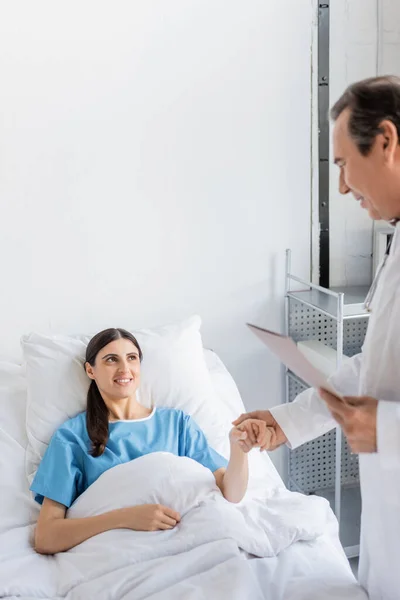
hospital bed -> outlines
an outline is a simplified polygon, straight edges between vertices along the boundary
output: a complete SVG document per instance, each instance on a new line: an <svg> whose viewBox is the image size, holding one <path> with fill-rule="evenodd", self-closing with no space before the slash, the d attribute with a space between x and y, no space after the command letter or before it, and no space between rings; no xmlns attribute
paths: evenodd
<svg viewBox="0 0 400 600"><path fill-rule="evenodd" d="M103 581L100 576L97 589L95 580L56 598L72 600L95 597L120 599L181 600L209 599L262 600L364 600L366 595L356 582L339 542L336 520L332 513L322 534L312 541L298 541L290 545L275 556L260 558L242 550L238 551L231 541L221 543L220 551L212 552L213 544L193 548L183 556L171 556L167 562L156 558L147 573L133 579L132 567L121 568L117 579ZM32 556L33 549L29 546L38 509L29 492L24 466L27 441L25 429L26 389L24 367L8 364L7 375L0 382L0 473L1 479L0 510L0 597L29 599L46 598L48 566L55 563L57 557ZM204 350L204 356L218 400L224 408L225 414L233 418L244 410L239 394L231 376L217 355L209 350ZM29 570L29 561L35 560L34 587L26 595L17 588L25 570ZM260 457L268 465L268 473L278 487L283 485L267 454ZM151 588L152 573L161 582ZM30 535L21 538L20 532L27 529ZM110 548L111 553L119 550ZM152 589L147 595L145 589Z"/></svg>

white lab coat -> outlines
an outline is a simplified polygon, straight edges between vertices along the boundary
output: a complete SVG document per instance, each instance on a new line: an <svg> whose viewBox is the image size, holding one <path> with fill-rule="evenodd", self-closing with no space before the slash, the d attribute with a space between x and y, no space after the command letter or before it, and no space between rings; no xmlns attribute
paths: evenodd
<svg viewBox="0 0 400 600"><path fill-rule="evenodd" d="M368 592L371 600L400 600L400 223L398 223L390 254L382 272L373 303L367 333L362 352L344 364L332 378L333 385L343 393L349 395L367 395L379 400L377 418L377 453L359 455L362 502L361 539L359 581ZM325 405L314 390L307 390L298 396L294 402L273 408L271 412L284 431L292 449L327 432L336 425Z"/></svg>

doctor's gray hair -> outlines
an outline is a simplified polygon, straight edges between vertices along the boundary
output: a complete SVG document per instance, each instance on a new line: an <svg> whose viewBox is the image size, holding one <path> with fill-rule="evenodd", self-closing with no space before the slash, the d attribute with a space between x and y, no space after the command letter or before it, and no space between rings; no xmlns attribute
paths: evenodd
<svg viewBox="0 0 400 600"><path fill-rule="evenodd" d="M400 78L395 76L382 76L363 80L350 85L331 109L331 118L335 121L345 109L350 109L350 114L348 126L350 135L356 144L361 154L367 156L371 150L376 136L383 132L380 126L383 120L390 120L395 126L400 141Z"/></svg>

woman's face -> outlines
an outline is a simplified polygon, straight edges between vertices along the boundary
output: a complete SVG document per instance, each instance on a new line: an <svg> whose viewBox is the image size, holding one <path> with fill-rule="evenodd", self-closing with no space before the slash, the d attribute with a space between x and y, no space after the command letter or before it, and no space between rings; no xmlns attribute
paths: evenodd
<svg viewBox="0 0 400 600"><path fill-rule="evenodd" d="M112 342L107 345L97 354L94 367L87 362L85 366L88 375L91 379L95 380L100 392L108 398L116 400L134 396L140 384L140 363L139 352L135 345L128 339L122 338Z"/></svg>

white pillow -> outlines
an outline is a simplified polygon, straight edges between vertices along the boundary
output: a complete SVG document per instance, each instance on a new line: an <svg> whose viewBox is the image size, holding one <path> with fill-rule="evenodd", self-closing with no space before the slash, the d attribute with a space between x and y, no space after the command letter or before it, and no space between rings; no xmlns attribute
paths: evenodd
<svg viewBox="0 0 400 600"><path fill-rule="evenodd" d="M239 391L233 378L222 361L215 352L209 349L204 349L204 353L205 361L211 377L213 387L221 403L224 410L231 421L235 420L240 414L246 412L246 410L241 397Z"/></svg>
<svg viewBox="0 0 400 600"><path fill-rule="evenodd" d="M4 435L16 442L20 447L25 448L27 443L25 428L26 400L27 395L25 369L24 367L15 363L0 361L0 429ZM0 466L2 459L0 455Z"/></svg>
<svg viewBox="0 0 400 600"><path fill-rule="evenodd" d="M140 402L147 406L151 404L178 408L193 416L215 449L227 453L229 446L227 438L227 418L221 415L218 398L213 388L204 357L200 332L201 318L196 316L181 323L154 329L145 329L132 332L138 340L143 352L142 374L139 395ZM71 336L59 335L47 336L33 333L23 337L21 341L27 368L28 396L26 423L28 442L26 462L26 474L31 482L53 434L60 425L86 408L86 396L90 381L86 375L83 366L86 346L92 335Z"/></svg>
<svg viewBox="0 0 400 600"><path fill-rule="evenodd" d="M0 362L0 535L15 528L27 526L37 515L37 504L30 496L24 470L25 452L27 441L25 424L27 391L26 384L25 369L16 363Z"/></svg>
<svg viewBox="0 0 400 600"><path fill-rule="evenodd" d="M221 427L223 434L222 438L216 444L215 449L228 458L229 448L227 448L228 433L232 426L231 422L237 418L240 414L246 412L241 396L234 380L222 361L212 350L205 350L204 354L207 366L208 367L214 389L220 401L220 407L221 419L224 423ZM281 488L285 486L268 453L264 452L260 453L258 449L255 449L249 453L249 470L250 476L248 489L250 493L254 492L257 494L261 491L266 491L270 492L277 487Z"/></svg>

